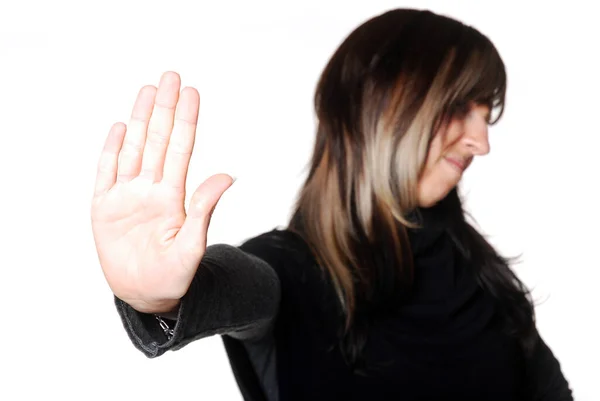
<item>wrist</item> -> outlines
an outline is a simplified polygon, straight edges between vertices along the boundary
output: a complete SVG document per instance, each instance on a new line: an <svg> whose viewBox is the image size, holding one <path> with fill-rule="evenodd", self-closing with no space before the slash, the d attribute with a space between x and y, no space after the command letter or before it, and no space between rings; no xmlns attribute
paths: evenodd
<svg viewBox="0 0 600 401"><path fill-rule="evenodd" d="M123 301L130 305L134 309L141 313L158 315L172 320L176 319L178 313L181 300L180 299L174 300L164 300L150 303L145 301L135 300L130 301L124 299Z"/></svg>
<svg viewBox="0 0 600 401"><path fill-rule="evenodd" d="M177 299L175 302L169 303L158 309L153 312L155 315L172 320L176 320L178 315L179 310L181 301Z"/></svg>

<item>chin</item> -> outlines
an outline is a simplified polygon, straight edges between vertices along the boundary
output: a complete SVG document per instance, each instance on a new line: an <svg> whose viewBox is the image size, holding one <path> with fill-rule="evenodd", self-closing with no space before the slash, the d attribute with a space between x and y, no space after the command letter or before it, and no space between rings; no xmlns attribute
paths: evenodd
<svg viewBox="0 0 600 401"><path fill-rule="evenodd" d="M427 208L435 206L441 199L432 198L432 199L419 200L418 202L418 206L421 208Z"/></svg>
<svg viewBox="0 0 600 401"><path fill-rule="evenodd" d="M444 199L447 198L446 197L454 187L452 187L446 191L433 194L421 195L418 200L418 206L422 208L429 208L434 206Z"/></svg>

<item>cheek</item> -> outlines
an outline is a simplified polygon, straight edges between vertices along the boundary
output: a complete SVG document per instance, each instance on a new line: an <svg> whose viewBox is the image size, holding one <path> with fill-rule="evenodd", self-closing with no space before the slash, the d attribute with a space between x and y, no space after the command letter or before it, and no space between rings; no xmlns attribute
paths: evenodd
<svg viewBox="0 0 600 401"><path fill-rule="evenodd" d="M423 171L419 180L419 202L421 206L429 206L444 198L447 194L458 182L460 178L460 174L458 174L443 161L444 151L445 153L448 137L446 130L437 134L433 139L429 148L426 162Z"/></svg>
<svg viewBox="0 0 600 401"><path fill-rule="evenodd" d="M425 165L424 174L429 170L433 168L437 163L442 155L443 148L444 142L444 137L443 133L438 133L433 139L430 144L427 156Z"/></svg>
<svg viewBox="0 0 600 401"><path fill-rule="evenodd" d="M442 145L441 141L436 138L432 141L432 142L428 151L427 161L426 165L432 165L438 161L441 155L442 151Z"/></svg>

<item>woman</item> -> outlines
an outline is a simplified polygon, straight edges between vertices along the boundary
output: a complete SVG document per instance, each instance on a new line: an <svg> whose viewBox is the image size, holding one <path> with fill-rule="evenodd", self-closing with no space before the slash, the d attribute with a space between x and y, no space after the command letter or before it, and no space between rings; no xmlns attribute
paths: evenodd
<svg viewBox="0 0 600 401"><path fill-rule="evenodd" d="M223 245L206 246L206 235L212 210L232 181L228 175L213 175L194 192L187 215L184 208L185 180L195 134L199 100L196 90L186 87L179 96L179 76L166 72L157 88L143 87L135 104L129 126L114 124L100 159L92 212L92 223L99 258L124 325L134 345L151 358L182 347L198 338L221 334L242 392L246 400L572 400L572 395L558 363L535 329L534 310L525 288L487 241L466 221L455 186L475 157L489 153L488 126L501 118L507 81L503 63L493 44L483 34L455 20L426 11L396 9L371 19L353 31L337 50L323 72L314 97L319 125L311 167L288 228L261 234L238 247Z"/></svg>

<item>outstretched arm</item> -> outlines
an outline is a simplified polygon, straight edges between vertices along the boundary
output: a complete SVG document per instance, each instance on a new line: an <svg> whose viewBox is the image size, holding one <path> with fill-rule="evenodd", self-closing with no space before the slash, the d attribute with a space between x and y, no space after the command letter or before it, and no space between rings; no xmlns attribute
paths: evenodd
<svg viewBox="0 0 600 401"><path fill-rule="evenodd" d="M133 344L148 357L157 357L169 350L177 350L195 340L218 334L251 341L260 338L270 327L276 317L280 296L279 280L274 270L263 260L234 246L219 244L208 247L189 289L181 300L175 321L166 320L174 330L172 338L168 339L154 315L139 312L115 296L115 303L124 326Z"/></svg>

